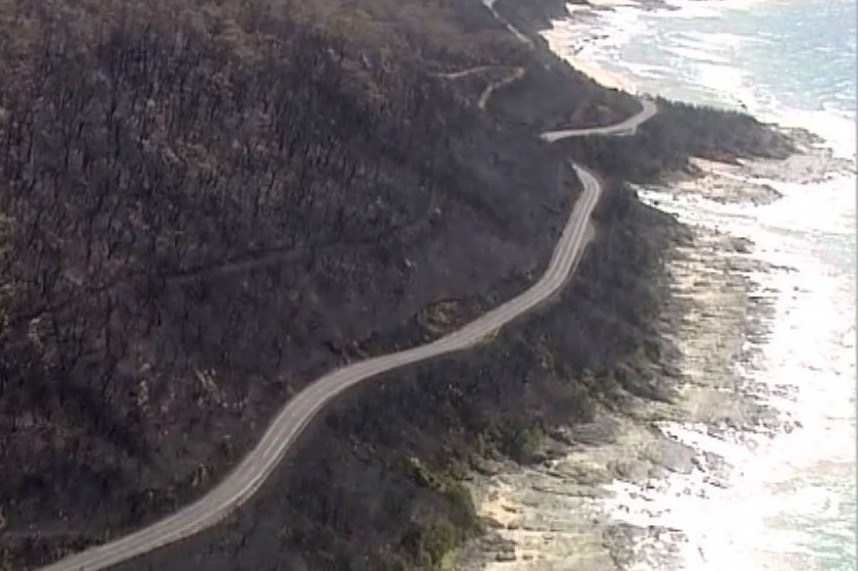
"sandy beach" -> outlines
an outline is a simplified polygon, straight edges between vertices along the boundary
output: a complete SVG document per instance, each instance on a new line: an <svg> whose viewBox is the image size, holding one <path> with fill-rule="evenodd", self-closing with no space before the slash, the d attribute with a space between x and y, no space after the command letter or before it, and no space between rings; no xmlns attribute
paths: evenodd
<svg viewBox="0 0 858 571"><path fill-rule="evenodd" d="M587 44L574 35L565 21L557 21L553 23L553 28L542 33L552 50L560 55L574 68L590 78L595 82L609 89L615 89L632 94L637 94L637 88L634 83L627 78L609 71L587 59L586 54ZM572 18L585 17L594 9L633 5L637 3L630 0L597 0L589 5L569 4L567 8Z"/></svg>

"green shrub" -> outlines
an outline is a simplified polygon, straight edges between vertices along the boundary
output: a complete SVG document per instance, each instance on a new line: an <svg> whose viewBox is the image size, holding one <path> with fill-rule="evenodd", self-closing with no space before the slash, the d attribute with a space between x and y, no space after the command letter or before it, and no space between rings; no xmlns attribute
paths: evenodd
<svg viewBox="0 0 858 571"><path fill-rule="evenodd" d="M445 555L457 547L465 535L457 530L456 526L446 517L436 515L431 518L419 523L415 522L403 539L403 546L412 554L414 566L421 569L438 569Z"/></svg>
<svg viewBox="0 0 858 571"><path fill-rule="evenodd" d="M542 441L543 431L536 426L532 426L521 428L511 428L504 431L501 438L501 451L517 462L524 463L529 462L536 452Z"/></svg>

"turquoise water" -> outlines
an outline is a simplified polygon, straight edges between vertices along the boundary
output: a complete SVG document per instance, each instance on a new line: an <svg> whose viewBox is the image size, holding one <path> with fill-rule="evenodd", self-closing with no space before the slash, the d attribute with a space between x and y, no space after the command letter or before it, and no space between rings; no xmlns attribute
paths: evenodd
<svg viewBox="0 0 858 571"><path fill-rule="evenodd" d="M816 111L832 109L854 115L856 106L856 4L853 0L767 0L743 6L725 0L725 7L707 13L698 6L681 5L689 17L642 16L640 20L650 31L625 43L614 53L632 70L639 64L672 67L672 73L651 85L661 87L660 92L685 92L684 98L718 104L743 103L750 105L755 100L788 108ZM750 101L740 101L745 94Z"/></svg>
<svg viewBox="0 0 858 571"><path fill-rule="evenodd" d="M731 20L741 35L756 37L758 41L748 42L742 46L739 56L742 61L753 65L751 73L758 88L773 94L787 106L812 110L830 107L853 113L856 107L856 3L852 0L782 1L765 4Z"/></svg>
<svg viewBox="0 0 858 571"><path fill-rule="evenodd" d="M775 184L785 197L772 205L732 212L703 201L678 209L680 218L693 223L709 223L755 240L757 258L797 269L755 276L754 280L773 293L775 316L760 366L748 373L763 384L794 386L796 397L773 402L786 415L801 422L803 428L762 443L757 451L735 451L743 464L728 493L689 508L676 505L676 513L699 513L704 521L683 524L706 561L686 561L682 569L729 569L733 571L854 571L856 567L856 404L855 341L856 297L855 174L840 172L817 184ZM804 127L822 136L838 155L854 159L856 127L856 0L670 0L678 10L647 12L629 6L585 14L576 12L570 20L557 24L554 48L561 53L566 49L632 81L640 92L656 93L670 98L736 109L745 109L764 120ZM642 560L633 569L658 571L658 567Z"/></svg>

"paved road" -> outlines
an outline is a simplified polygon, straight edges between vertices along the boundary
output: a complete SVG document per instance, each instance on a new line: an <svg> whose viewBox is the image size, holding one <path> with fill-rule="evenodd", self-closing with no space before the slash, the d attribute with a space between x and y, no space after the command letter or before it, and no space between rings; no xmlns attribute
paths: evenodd
<svg viewBox="0 0 858 571"><path fill-rule="evenodd" d="M494 5L497 0L483 0L484 5L498 21L502 23L507 29L515 35L518 40L525 44L533 46L532 40L515 27L495 9Z"/></svg>
<svg viewBox="0 0 858 571"><path fill-rule="evenodd" d="M454 72L442 73L434 74L434 75L448 79L456 79L468 76L492 69L496 67L492 65L481 65Z"/></svg>
<svg viewBox="0 0 858 571"><path fill-rule="evenodd" d="M547 269L539 281L526 291L457 330L433 342L407 350L372 358L343 367L316 380L285 404L256 446L229 475L206 495L172 515L153 524L107 544L91 548L45 567L42 571L95 571L135 557L192 535L217 523L249 499L262 485L316 414L336 396L356 384L376 378L379 374L421 361L469 348L497 332L502 326L525 314L560 291L572 273L576 262L590 237L589 218L603 191L595 176L581 166L573 165L584 189L573 209L557 244ZM571 130L545 134L542 138L552 141L575 136L600 134L609 135L635 128L655 113L654 107L644 102L642 112L618 125L593 129Z"/></svg>
<svg viewBox="0 0 858 571"><path fill-rule="evenodd" d="M541 134L541 138L550 143L566 138L588 136L601 135L624 136L633 135L639 125L653 117L657 112L657 106L651 99L640 99L642 108L641 112L630 118L624 121L610 126L575 129L570 129L546 132Z"/></svg>
<svg viewBox="0 0 858 571"><path fill-rule="evenodd" d="M478 101L478 108L484 109L494 91L519 79L524 76L525 70L522 66L510 69L510 73L490 83L483 91ZM457 79L497 68L500 66L493 66L483 65L456 72L437 74L438 77L442 77L446 79Z"/></svg>
<svg viewBox="0 0 858 571"><path fill-rule="evenodd" d="M481 95L478 101L478 107L484 110L490 98L496 90L512 83L523 77L525 73L525 69L522 67L516 67L506 76L489 84Z"/></svg>

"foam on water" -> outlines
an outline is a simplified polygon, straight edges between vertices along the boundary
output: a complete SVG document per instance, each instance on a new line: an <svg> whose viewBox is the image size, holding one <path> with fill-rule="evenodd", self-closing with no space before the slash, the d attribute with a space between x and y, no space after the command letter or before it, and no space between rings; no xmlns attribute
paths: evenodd
<svg viewBox="0 0 858 571"><path fill-rule="evenodd" d="M667 195L663 189L640 189L640 196L687 222L750 238L755 244L748 256L774 265L774 270L750 272L748 276L767 297L774 311L770 334L762 341L745 341L759 350L753 359L736 367L737 376L752 380L747 391L774 407L782 417L800 422L798 429L776 435L730 431L716 437L703 425L660 424L662 432L703 452L721 455L729 466L724 482L714 485L711 474L699 469L640 487L616 481L611 487L616 496L605 505L617 520L641 526L663 526L677 532L637 541L632 569L643 571L674 569L750 571L855 570L855 488L855 173L838 173L823 181L805 185L758 179L778 190L784 197L764 207L723 204L695 195ZM762 120L807 129L822 137L838 156L855 160L854 64L833 61L836 57L855 59L854 7L841 0L750 0L723 2L668 0L677 10L648 11L622 6L583 16L580 10L549 33L555 51L581 50L578 56L631 79L641 92L656 93L670 98L749 111ZM800 34L814 33L795 17L801 10L815 18L839 16L853 25L836 46L816 45L814 54L798 54L809 45ZM794 60L808 66L826 59L818 73L805 75L806 87L784 81L783 91L772 90L778 64L787 75ZM786 38L765 23L778 20L796 36Z"/></svg>
<svg viewBox="0 0 858 571"><path fill-rule="evenodd" d="M781 270L754 273L750 276L762 289L773 292L775 315L771 334L762 346L761 364L743 372L771 389L759 393L785 416L801 420L802 428L772 437L755 435L719 440L708 435L704 426L661 425L663 432L699 450L718 453L733 467L726 491L707 485L702 472L686 477L676 475L656 498L649 498L644 516L659 506L659 517L644 517L645 525L668 525L685 531L691 548L679 568L694 570L723 568L757 570L854 569L855 509L854 479L855 405L855 327L851 317L855 314L854 247L851 225L855 211L847 178L815 186L816 196L809 194L806 186L779 184L783 199L765 207L750 209L713 203L700 198L666 203L663 192L640 192L645 200L661 199L658 206L674 212L688 223L714 225L735 235L751 237L757 243L753 255L775 264L789 264ZM792 385L786 396L771 396L777 387ZM625 493L618 503L631 501Z"/></svg>
<svg viewBox="0 0 858 571"><path fill-rule="evenodd" d="M668 4L678 9L645 11L633 6L615 6L611 9L585 13L575 9L573 18L558 22L546 36L557 51L580 50L579 55L611 72L628 75L632 81L642 78L641 89L668 97L736 109L747 109L763 121L776 121L784 126L808 128L831 142L839 155L850 158L855 156L855 10L851 0L811 0L812 4L791 0L752 0L732 1L671 0ZM777 54L801 49L801 45L783 45L783 38L766 26L769 5L779 8L777 18L792 23L801 17L824 18L828 12L840 6L843 13L829 16L842 27L851 23L852 28L839 31L844 39L837 45L814 44L814 59L796 59ZM773 93L770 85L774 80L795 82L794 76L807 81L821 77L826 89L810 102L803 93L814 93L820 86L790 85L792 92ZM823 22L815 20L797 32L795 43L804 43L820 29L826 29ZM834 61L844 62L829 70ZM641 78L638 70L646 70Z"/></svg>

